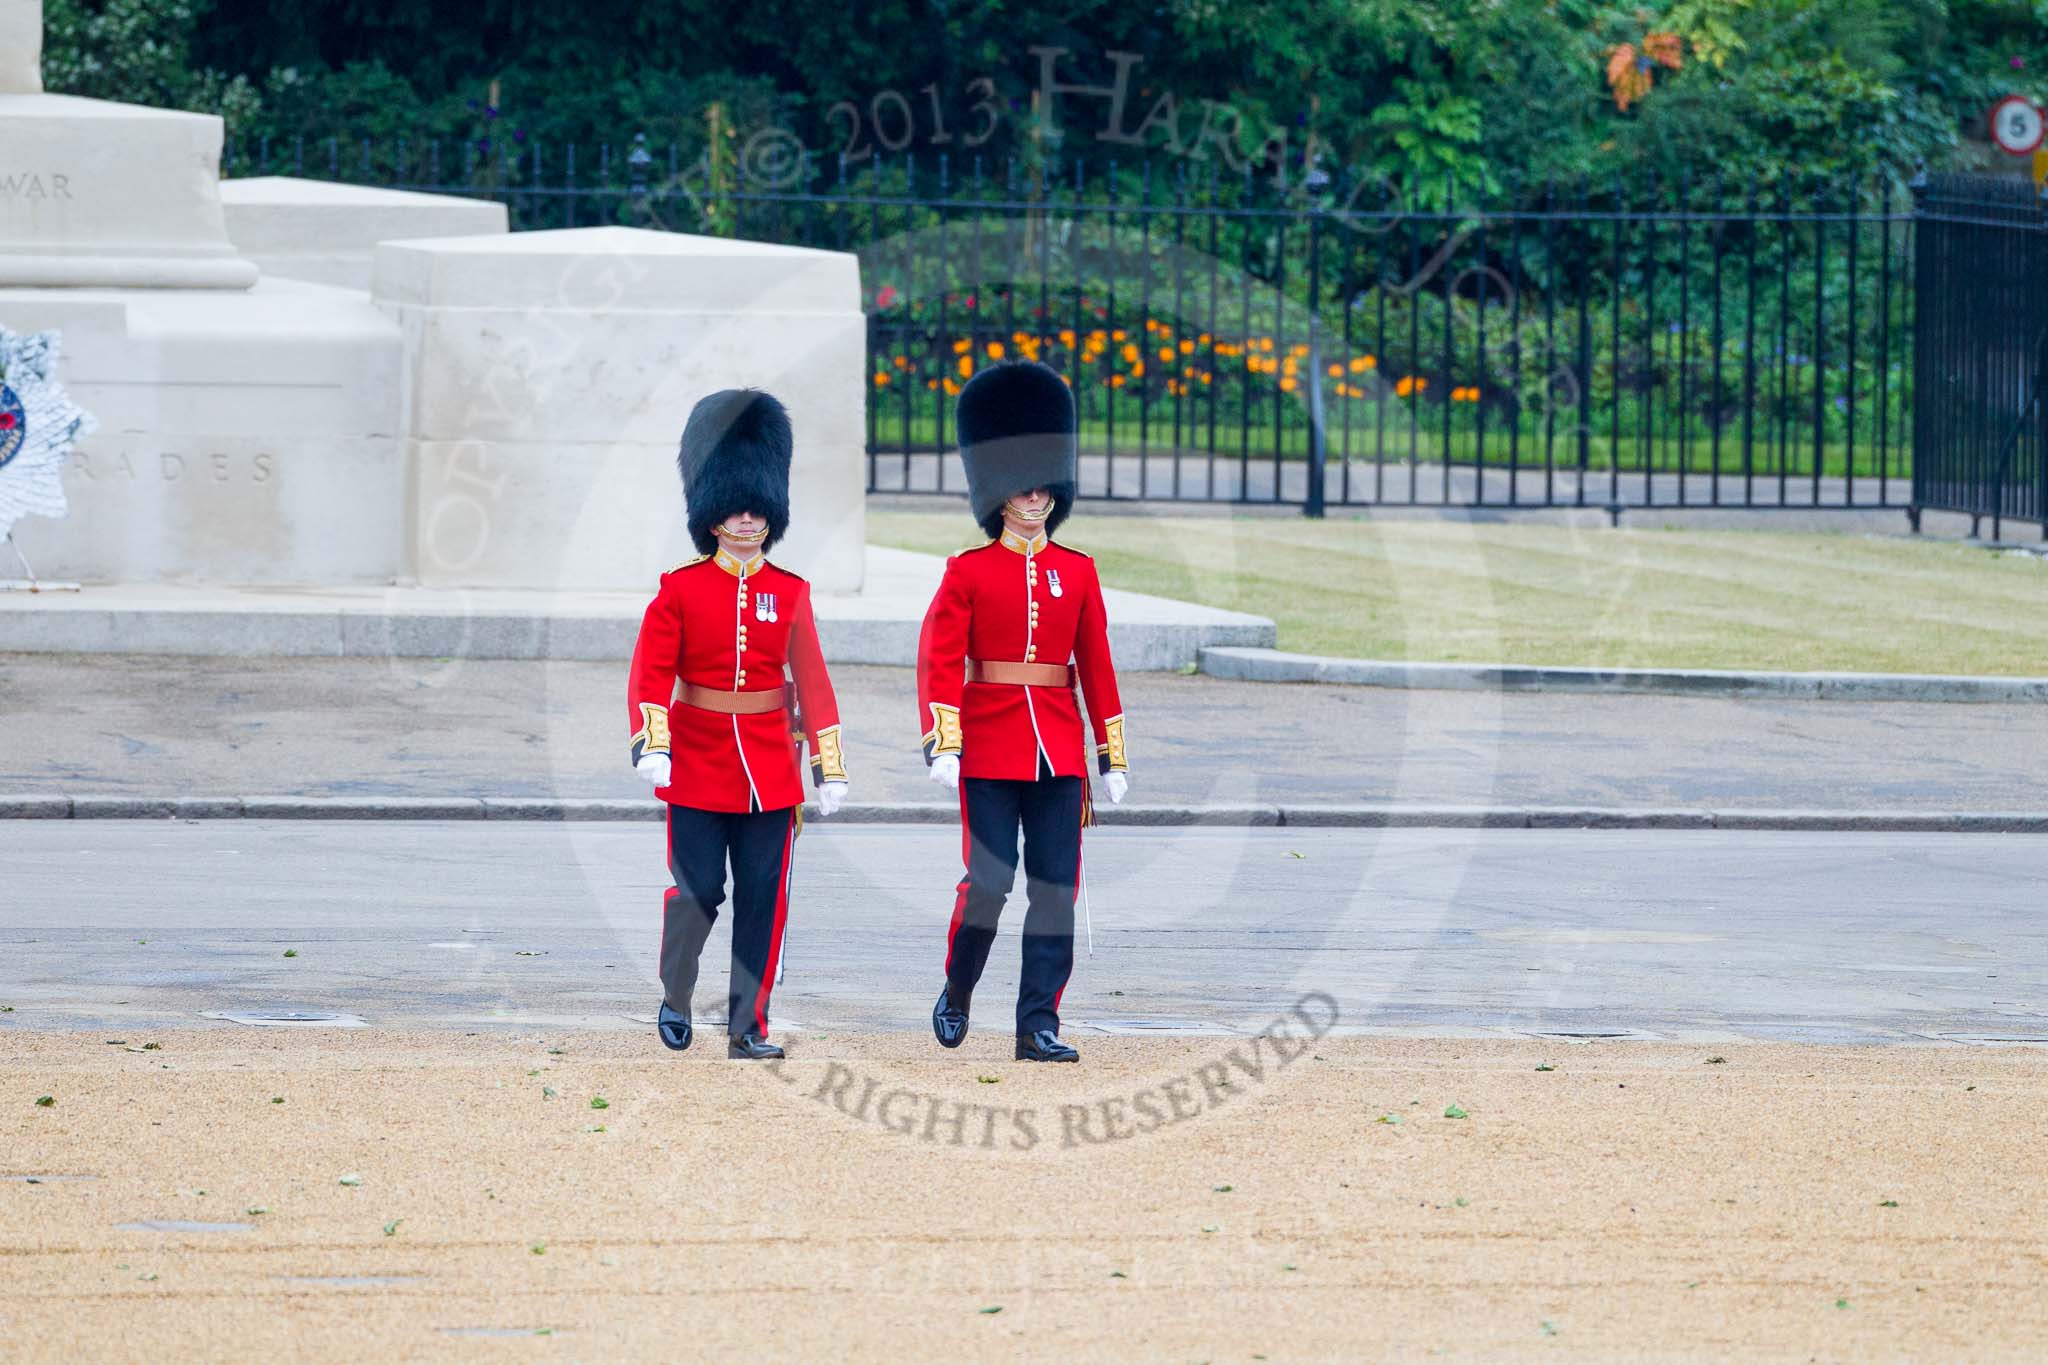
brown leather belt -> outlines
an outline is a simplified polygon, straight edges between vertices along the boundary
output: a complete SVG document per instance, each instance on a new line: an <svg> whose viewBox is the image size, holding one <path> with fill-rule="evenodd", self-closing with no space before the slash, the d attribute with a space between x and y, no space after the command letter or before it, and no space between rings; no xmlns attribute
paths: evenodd
<svg viewBox="0 0 2048 1365"><path fill-rule="evenodd" d="M786 709L789 690L789 684L766 690L737 692L719 690L683 683L676 697L682 703L712 712L735 715L770 713Z"/></svg>
<svg viewBox="0 0 2048 1365"><path fill-rule="evenodd" d="M1052 687L1073 686L1075 674L1074 666L1006 661L986 661L969 659L966 666L966 681L973 682Z"/></svg>

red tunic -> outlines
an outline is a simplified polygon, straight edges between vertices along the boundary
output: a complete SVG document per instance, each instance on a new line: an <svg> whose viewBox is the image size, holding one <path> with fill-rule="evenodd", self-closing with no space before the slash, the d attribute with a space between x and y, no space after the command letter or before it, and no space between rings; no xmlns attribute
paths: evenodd
<svg viewBox="0 0 2048 1365"><path fill-rule="evenodd" d="M1030 543L1006 530L999 540L952 556L923 623L918 656L919 711L927 760L944 753L960 754L962 776L1030 780L1038 776L1040 755L1055 776L1084 776L1090 745L1073 687L964 681L967 660L1074 664L1093 729L1093 749L1100 772L1126 769L1121 706L1107 635L1107 619L1093 559L1040 536Z"/></svg>
<svg viewBox="0 0 2048 1365"><path fill-rule="evenodd" d="M670 803L710 811L774 810L802 804L798 735L793 734L787 710L735 715L698 708L676 699L682 683L728 692L770 691L785 685L785 663L794 677L801 721L808 730L815 781L845 780L835 695L820 651L807 581L758 557L744 563L721 550L665 573L643 620L631 667L628 702L632 761L651 751L671 753L672 781L655 795Z"/></svg>

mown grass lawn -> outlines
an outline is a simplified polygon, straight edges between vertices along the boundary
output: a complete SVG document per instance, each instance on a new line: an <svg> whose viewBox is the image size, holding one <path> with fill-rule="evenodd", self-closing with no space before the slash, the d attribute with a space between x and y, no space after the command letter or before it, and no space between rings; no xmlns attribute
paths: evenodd
<svg viewBox="0 0 2048 1365"><path fill-rule="evenodd" d="M1277 621L1281 649L1349 657L1604 666L1848 670L2048 676L2048 558L1948 543L1856 534L1584 528L1508 523L1325 521L1264 517L1178 519L1109 515L1084 504L1060 534L1062 541L1096 556L1108 585L1266 615ZM944 511L870 510L868 538L876 543L945 555L976 539L964 507L948 499Z"/></svg>

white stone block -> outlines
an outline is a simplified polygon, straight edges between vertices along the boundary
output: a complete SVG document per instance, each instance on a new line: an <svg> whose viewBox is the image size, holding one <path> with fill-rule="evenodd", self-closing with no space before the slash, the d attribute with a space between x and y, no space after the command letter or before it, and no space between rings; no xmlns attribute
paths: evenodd
<svg viewBox="0 0 2048 1365"><path fill-rule="evenodd" d="M505 234L509 229L505 205L487 200L393 190L300 178L264 176L224 180L220 187L227 234L238 251L269 275L365 290L370 289L375 245L385 240Z"/></svg>
<svg viewBox="0 0 2048 1365"><path fill-rule="evenodd" d="M42 3L38 0L0 0L0 93L40 94L43 89L40 70L43 30Z"/></svg>
<svg viewBox="0 0 2048 1365"><path fill-rule="evenodd" d="M40 573L88 582L171 581L253 585L388 583L409 577L408 480L399 436L400 342L397 326L360 292L268 279L249 291L0 290L0 321L17 330L62 329L66 387L100 422L99 430L80 444L66 473L68 518L22 520L15 533Z"/></svg>
<svg viewBox="0 0 2048 1365"><path fill-rule="evenodd" d="M236 255L226 236L217 189L223 125L217 117L54 95L0 94L0 287L80 287L246 289L257 280L257 267Z"/></svg>
<svg viewBox="0 0 2048 1365"><path fill-rule="evenodd" d="M847 254L620 227L384 243L377 248L374 295L399 318L407 359L403 412L417 508L415 562L422 583L500 587L651 588L655 575L689 553L674 452L690 407L709 391L740 386L767 389L788 406L795 435L791 532L774 557L830 593L859 589L863 540L865 319L861 314L857 258Z"/></svg>

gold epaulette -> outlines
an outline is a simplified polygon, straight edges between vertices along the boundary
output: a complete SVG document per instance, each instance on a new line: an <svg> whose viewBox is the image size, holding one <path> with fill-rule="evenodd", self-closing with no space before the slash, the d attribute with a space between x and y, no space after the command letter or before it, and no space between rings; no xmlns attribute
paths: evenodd
<svg viewBox="0 0 2048 1365"><path fill-rule="evenodd" d="M708 554L700 554L692 558L680 562L672 567L667 573L673 573L709 560L712 556Z"/></svg>

